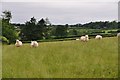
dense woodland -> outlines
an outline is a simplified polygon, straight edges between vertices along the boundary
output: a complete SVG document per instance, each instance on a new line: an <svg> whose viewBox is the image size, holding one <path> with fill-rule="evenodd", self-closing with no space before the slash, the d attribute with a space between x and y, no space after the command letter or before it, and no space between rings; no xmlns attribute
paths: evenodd
<svg viewBox="0 0 120 80"><path fill-rule="evenodd" d="M65 40L66 39L73 39L82 35L88 34L89 35L92 37L93 37L98 34L102 35L106 37L107 36L116 36L117 33L120 32L120 22L114 21L108 21L92 22L84 24L76 23L78 24L71 25L67 24L63 25L58 25L52 24L48 18L43 19L43 18L38 21L33 17L29 20L24 23L25 24L17 23L11 23L10 21L12 18L12 13L9 11L4 11L1 19L0 20L0 24L2 24L2 26L0 26L0 29L3 31L0 31L0 34L3 34L0 36L0 40L4 43L8 43L9 44L15 42L16 39L20 39L20 40L28 42L32 40L42 41L49 40L61 39Z"/></svg>

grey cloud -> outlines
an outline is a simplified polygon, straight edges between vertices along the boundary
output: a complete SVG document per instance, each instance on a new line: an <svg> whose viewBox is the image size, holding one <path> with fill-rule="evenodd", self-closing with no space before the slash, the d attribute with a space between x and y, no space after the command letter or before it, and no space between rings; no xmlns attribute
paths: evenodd
<svg viewBox="0 0 120 80"><path fill-rule="evenodd" d="M97 3L99 2L94 3L96 2L89 3L85 2L87 3L80 3L82 2L76 3L59 3L43 2L30 2L32 3L28 2L4 2L2 7L3 7L3 10L7 10L6 9L11 11L13 15L12 22L18 22L23 23L27 20L28 20L33 16L39 20L39 19L43 18L48 17L52 23L57 24L61 23L62 24L67 24L65 23L71 24L80 22L78 23L84 23L93 21L97 21L102 20L102 21L107 20L116 20L118 16L117 15L117 9L118 11L117 3L111 2L105 2Z"/></svg>

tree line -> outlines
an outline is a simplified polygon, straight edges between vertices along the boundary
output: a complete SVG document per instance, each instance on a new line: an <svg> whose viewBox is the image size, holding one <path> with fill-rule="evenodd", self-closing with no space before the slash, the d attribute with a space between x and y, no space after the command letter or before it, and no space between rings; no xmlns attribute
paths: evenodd
<svg viewBox="0 0 120 80"><path fill-rule="evenodd" d="M19 39L25 41L37 40L46 39L50 39L52 34L53 35L60 37L64 36L64 38L67 34L67 32L66 32L68 27L67 26L69 25L62 26L64 25L59 25L54 29L53 30L53 25L51 25L51 24L48 19L49 18L43 19L42 17L42 19L38 21L33 17L28 21L25 22L25 24L14 24L10 23L10 21L12 17L12 15L10 11L4 11L2 17L2 19L0 21L2 25L1 28L2 26L2 35L0 37L3 42L6 41L4 42L10 43L15 42L16 39ZM53 31L54 30L56 31Z"/></svg>
<svg viewBox="0 0 120 80"><path fill-rule="evenodd" d="M12 15L10 11L5 10L4 12L3 10L3 14L1 19L0 20L0 24L2 24L2 27L0 27L2 30L2 32L0 30L0 34L1 33L3 34L0 36L0 40L2 40L4 42L10 43L15 42L16 39L19 39L25 41L38 40L51 39L56 38L60 38L67 37L70 32L70 29L72 29L72 34L74 35L78 35L77 29L116 29L120 29L120 23L115 21L109 22L110 21L101 22L103 21L97 22L92 22L84 24L79 24L71 25L67 24L63 25L55 25L51 24L51 23L48 18L44 19L43 18L38 21L33 17L29 20L27 21L23 24L18 24L14 23L14 24L9 21L12 19ZM118 30L119 33L120 30Z"/></svg>

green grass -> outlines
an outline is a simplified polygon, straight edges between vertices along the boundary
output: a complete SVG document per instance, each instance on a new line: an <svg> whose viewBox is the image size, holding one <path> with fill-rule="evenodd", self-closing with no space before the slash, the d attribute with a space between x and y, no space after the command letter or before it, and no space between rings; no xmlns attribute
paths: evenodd
<svg viewBox="0 0 120 80"><path fill-rule="evenodd" d="M78 35L85 35L85 33L88 34L93 34L97 33L98 34L97 32L99 32L99 34L103 34L103 35L106 34L112 34L107 32L114 31L116 31L116 33L118 29L84 29L76 28L76 29L78 33ZM73 35L72 30L74 29L69 29L70 33L67 34L69 35ZM104 33L102 33L102 32L103 32Z"/></svg>
<svg viewBox="0 0 120 80"><path fill-rule="evenodd" d="M2 76L4 78L104 78L102 77L109 78L114 78L118 77L118 48L117 44L118 44L117 38L113 37L111 38L105 38L101 40L98 40L92 39L88 42L73 41L69 41L51 42L47 42L39 43L39 47L37 48L32 48L31 49L30 44L25 44L21 47L18 48L13 45L3 45L3 52L2 57L3 55Z"/></svg>
<svg viewBox="0 0 120 80"><path fill-rule="evenodd" d="M2 78L2 44L0 42L0 78Z"/></svg>

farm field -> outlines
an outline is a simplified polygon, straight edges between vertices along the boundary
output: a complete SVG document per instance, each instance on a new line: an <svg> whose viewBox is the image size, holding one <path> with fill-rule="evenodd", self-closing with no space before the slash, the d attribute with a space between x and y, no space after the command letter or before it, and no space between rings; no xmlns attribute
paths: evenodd
<svg viewBox="0 0 120 80"><path fill-rule="evenodd" d="M16 47L13 45L3 45L2 48L2 63L3 61L2 68L2 77L5 78L114 78L118 77L118 41L116 37L111 37L107 38L104 38L101 40L90 39L88 42L83 42L74 40L70 41L49 42L43 42L39 43L39 47L35 48L31 48L29 43L24 44L22 47Z"/></svg>

